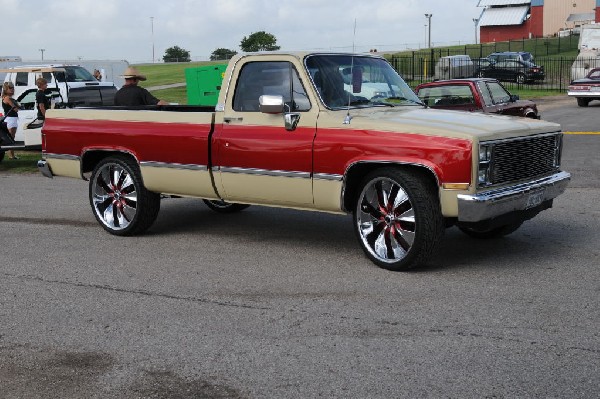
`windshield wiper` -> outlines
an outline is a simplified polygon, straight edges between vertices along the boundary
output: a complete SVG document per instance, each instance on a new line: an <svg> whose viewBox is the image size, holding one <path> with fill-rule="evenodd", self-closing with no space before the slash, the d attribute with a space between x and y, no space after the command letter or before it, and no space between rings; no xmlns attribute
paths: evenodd
<svg viewBox="0 0 600 399"><path fill-rule="evenodd" d="M426 103L425 105L422 101L416 101L405 97L399 96L394 96L390 97L386 97L384 100L404 101L406 101L414 104L421 105L426 107Z"/></svg>

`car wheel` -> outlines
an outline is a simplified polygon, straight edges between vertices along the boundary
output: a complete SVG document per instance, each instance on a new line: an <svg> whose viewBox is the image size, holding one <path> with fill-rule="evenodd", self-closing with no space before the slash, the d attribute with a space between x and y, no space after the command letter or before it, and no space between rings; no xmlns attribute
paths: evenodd
<svg viewBox="0 0 600 399"><path fill-rule="evenodd" d="M231 203L221 200L211 200L203 199L203 202L211 209L217 212L222 213L233 213L241 211L251 206L246 204Z"/></svg>
<svg viewBox="0 0 600 399"><path fill-rule="evenodd" d="M112 234L121 236L138 234L148 229L156 219L160 208L160 194L148 191L143 184L138 164L130 158L122 156L105 158L95 167L90 178L89 199L94 214L97 220L105 230Z"/></svg>
<svg viewBox="0 0 600 399"><path fill-rule="evenodd" d="M514 223L486 230L482 230L468 227L458 227L462 232L474 238L482 239L486 239L497 238L513 233L515 231L521 226L523 222Z"/></svg>
<svg viewBox="0 0 600 399"><path fill-rule="evenodd" d="M1 163L4 158L5 156L5 151L0 151L0 161Z"/></svg>
<svg viewBox="0 0 600 399"><path fill-rule="evenodd" d="M589 104L590 100L587 98L583 98L579 97L575 99L577 99L577 102L578 106L583 107L587 107Z"/></svg>
<svg viewBox="0 0 600 399"><path fill-rule="evenodd" d="M479 78L483 78L485 77L485 73L482 71L478 71L476 75Z"/></svg>
<svg viewBox="0 0 600 399"><path fill-rule="evenodd" d="M397 271L405 270L426 263L429 258L435 254L443 236L444 228L436 187L427 181L425 176L398 169L386 168L369 174L363 181L353 215L355 232L362 247L368 258L382 268Z"/></svg>
<svg viewBox="0 0 600 399"><path fill-rule="evenodd" d="M519 84L524 84L526 81L526 76L524 74L520 73L516 75L516 82Z"/></svg>

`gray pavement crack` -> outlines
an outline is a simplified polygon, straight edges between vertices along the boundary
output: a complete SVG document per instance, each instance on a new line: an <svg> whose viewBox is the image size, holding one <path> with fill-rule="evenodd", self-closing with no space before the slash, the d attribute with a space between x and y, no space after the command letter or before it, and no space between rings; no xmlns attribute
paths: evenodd
<svg viewBox="0 0 600 399"><path fill-rule="evenodd" d="M168 299L185 301L223 306L261 310L268 310L271 308L224 301L213 300L188 296L181 296L170 294L160 293L138 289L128 289L99 284L83 283L46 279L38 276L26 275L18 275L7 273L1 273L5 276L25 280L64 285L85 288L90 288L115 292L122 293L140 295L151 297L158 297Z"/></svg>

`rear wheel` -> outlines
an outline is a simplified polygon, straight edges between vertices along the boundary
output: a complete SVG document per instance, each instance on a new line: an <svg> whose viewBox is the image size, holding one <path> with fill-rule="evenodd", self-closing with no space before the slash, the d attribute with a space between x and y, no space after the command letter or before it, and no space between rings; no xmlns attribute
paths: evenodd
<svg viewBox="0 0 600 399"><path fill-rule="evenodd" d="M458 227L462 232L474 238L482 239L486 239L497 238L510 234L517 230L522 224L523 222L514 223L498 227L486 230L482 230L466 227Z"/></svg>
<svg viewBox="0 0 600 399"><path fill-rule="evenodd" d="M577 97L577 102L578 106L583 107L587 107L589 104L590 100L586 98Z"/></svg>
<svg viewBox="0 0 600 399"><path fill-rule="evenodd" d="M233 213L241 211L251 206L246 204L231 203L221 200L211 200L203 199L203 202L211 209L217 212L222 213Z"/></svg>
<svg viewBox="0 0 600 399"><path fill-rule="evenodd" d="M385 168L371 173L363 180L362 189L358 197L354 215L354 228L362 248L371 261L383 268L396 271L405 270L424 264L435 254L443 235L444 226L437 194L435 187L427 182L423 174L415 174L408 171L389 168Z"/></svg>
<svg viewBox="0 0 600 399"><path fill-rule="evenodd" d="M1 163L4 158L5 156L5 151L0 151L0 161Z"/></svg>
<svg viewBox="0 0 600 399"><path fill-rule="evenodd" d="M160 194L148 191L143 185L140 171L136 162L129 158L122 156L117 156L104 159L95 167L90 179L89 198L92 209L97 220L105 230L112 234L122 236L138 234L148 229L156 219L160 208Z"/></svg>
<svg viewBox="0 0 600 399"><path fill-rule="evenodd" d="M518 84L524 84L526 82L526 78L525 74L519 73L518 75L517 73L516 79L515 79Z"/></svg>

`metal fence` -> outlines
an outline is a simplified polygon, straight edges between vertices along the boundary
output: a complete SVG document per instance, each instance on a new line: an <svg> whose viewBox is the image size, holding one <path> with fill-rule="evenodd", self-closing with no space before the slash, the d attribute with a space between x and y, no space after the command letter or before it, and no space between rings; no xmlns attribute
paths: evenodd
<svg viewBox="0 0 600 399"><path fill-rule="evenodd" d="M456 46L451 48L436 49L437 48L414 51L407 55L392 56L388 59L391 64L406 81L413 87L421 83L437 79L449 78L461 76L441 76L439 66L436 74L436 66L442 57L457 55L469 55L472 60L486 57L494 52L515 51L524 51L533 54L535 64L544 67L545 77L542 81L532 81L521 84L502 79L507 87L526 87L530 85L532 89L543 90L565 90L573 77L572 70L576 57L565 57L556 55L565 52L576 53L579 36L574 34L570 36L521 40L516 40L505 42L486 43L475 45ZM477 74L478 66L471 67L459 64L463 61L457 60L456 68L467 71L474 71L468 75L473 76ZM584 60L577 60L577 64L590 64Z"/></svg>

